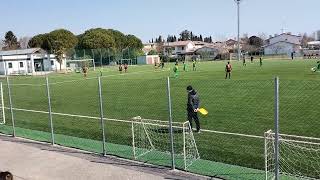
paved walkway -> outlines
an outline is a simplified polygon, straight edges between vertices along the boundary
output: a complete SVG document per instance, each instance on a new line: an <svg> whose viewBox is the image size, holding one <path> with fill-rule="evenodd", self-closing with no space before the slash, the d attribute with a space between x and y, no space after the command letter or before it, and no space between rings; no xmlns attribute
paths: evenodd
<svg viewBox="0 0 320 180"><path fill-rule="evenodd" d="M0 171L4 171L9 170L14 175L14 179L19 180L59 180L63 179L74 180L87 180L91 179L96 180L103 180L110 179L117 180L130 179L149 180L172 179L208 179L203 177L191 175L186 173L172 171L166 168L144 165L112 157L103 157L89 153L72 149L56 146L54 147L50 145L22 139L3 136L0 135Z"/></svg>

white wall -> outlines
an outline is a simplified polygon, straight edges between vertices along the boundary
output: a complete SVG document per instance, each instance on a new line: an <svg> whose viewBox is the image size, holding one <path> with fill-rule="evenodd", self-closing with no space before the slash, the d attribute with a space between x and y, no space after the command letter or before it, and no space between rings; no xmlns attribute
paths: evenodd
<svg viewBox="0 0 320 180"><path fill-rule="evenodd" d="M280 41L284 41L293 43L297 44L301 44L301 37L290 35L286 34L282 34L280 35L270 39L270 44L276 43Z"/></svg>
<svg viewBox="0 0 320 180"><path fill-rule="evenodd" d="M292 52L296 52L296 55L300 53L299 47L300 46L289 43L284 42L280 42L266 47L264 48L264 52L266 55L281 54L286 54L290 57Z"/></svg>
<svg viewBox="0 0 320 180"><path fill-rule="evenodd" d="M5 64L2 60L0 63L0 73L1 75L5 75L5 67L4 66Z"/></svg>
<svg viewBox="0 0 320 180"><path fill-rule="evenodd" d="M186 52L189 52L194 50L195 48L195 47L192 43L188 43L187 46Z"/></svg>
<svg viewBox="0 0 320 180"><path fill-rule="evenodd" d="M1 67L0 73L4 75L6 70L7 75L16 74L27 74L28 72L28 67L27 60L8 60L4 62L1 62L1 64L0 69ZM12 67L10 68L9 69L9 64L12 64ZM23 67L20 67L20 63L22 63Z"/></svg>
<svg viewBox="0 0 320 180"><path fill-rule="evenodd" d="M38 54L30 54L28 55L17 55L5 56L1 56L0 61L0 74L4 75L6 71L8 75L13 74L22 74L33 73L34 71L33 59L43 59L44 72L45 71L51 71L60 70L60 65L55 58L55 55L49 55L50 59L49 60L48 55ZM62 63L61 69L64 70L66 69L66 60L64 59ZM24 67L20 67L20 62L22 62ZM9 68L9 63L11 63L13 68ZM51 65L51 61L53 61L53 65Z"/></svg>
<svg viewBox="0 0 320 180"><path fill-rule="evenodd" d="M190 41L187 45L183 46L176 46L174 51L173 54L179 54L189 52L194 50L195 48L195 47Z"/></svg>
<svg viewBox="0 0 320 180"><path fill-rule="evenodd" d="M148 55L146 56L141 56L137 57L137 63L138 65L151 64L160 63L160 59L159 55Z"/></svg>

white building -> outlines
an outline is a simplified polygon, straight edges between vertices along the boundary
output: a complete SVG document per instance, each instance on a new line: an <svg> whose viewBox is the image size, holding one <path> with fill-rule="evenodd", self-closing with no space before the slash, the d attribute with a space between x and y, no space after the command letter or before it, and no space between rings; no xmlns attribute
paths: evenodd
<svg viewBox="0 0 320 180"><path fill-rule="evenodd" d="M267 55L275 55L286 54L291 57L291 53L295 53L296 55L300 55L301 51L301 43L302 37L300 36L292 35L287 33L283 33L274 37L272 37L266 40L267 44L264 46L264 54Z"/></svg>
<svg viewBox="0 0 320 180"><path fill-rule="evenodd" d="M201 47L200 46L198 43L196 46L196 43L192 41L178 41L174 42L164 43L164 54L168 55L168 51L170 53L169 55L177 56L178 55L184 55L193 54L196 49Z"/></svg>
<svg viewBox="0 0 320 180"><path fill-rule="evenodd" d="M160 59L159 55L144 55L146 56L141 56L137 57L137 63L138 65L151 64L156 64L154 63L158 64L160 63Z"/></svg>
<svg viewBox="0 0 320 180"><path fill-rule="evenodd" d="M60 69L60 63L55 59L55 55L52 54L48 55L45 51L40 48L32 48L28 49L13 50L5 51L0 51L0 75L30 75L37 74L37 72L48 72L58 70ZM61 69L66 69L66 62L64 59L61 66Z"/></svg>

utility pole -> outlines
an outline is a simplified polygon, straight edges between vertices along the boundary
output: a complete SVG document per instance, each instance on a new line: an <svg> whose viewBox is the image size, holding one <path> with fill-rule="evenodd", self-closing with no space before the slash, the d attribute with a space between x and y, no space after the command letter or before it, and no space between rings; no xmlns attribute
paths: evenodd
<svg viewBox="0 0 320 180"><path fill-rule="evenodd" d="M234 0L237 4L237 41L238 61L240 61L241 52L240 49L240 2L243 0Z"/></svg>

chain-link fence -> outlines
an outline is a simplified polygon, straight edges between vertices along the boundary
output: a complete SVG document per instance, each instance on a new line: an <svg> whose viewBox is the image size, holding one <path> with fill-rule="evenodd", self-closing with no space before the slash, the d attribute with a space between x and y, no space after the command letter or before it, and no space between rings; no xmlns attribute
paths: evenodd
<svg viewBox="0 0 320 180"><path fill-rule="evenodd" d="M267 158L276 156L274 149L265 149L264 132L274 128L275 111L275 86L273 80L213 80L203 77L198 79L170 78L150 78L139 76L120 76L103 76L61 81L55 77L10 77L1 80L3 85L4 107L6 123L0 125L0 132L7 134L84 150L96 153L112 155L156 165L171 167L213 177L218 177L226 179L266 179L265 167L274 167ZM280 104L280 129L282 133L319 138L317 128L320 124L317 120L320 116L319 107L319 81L296 81L282 80L280 84L279 100ZM188 93L187 88L190 84L200 97L200 107L209 110L208 116L199 114L201 133L195 133L195 121L190 126L187 109ZM319 158L317 154L313 155L303 148L296 151L292 150L290 155L295 152L311 155L305 158ZM313 173L304 175L308 176L320 178ZM280 156L284 151L280 148ZM313 150L318 146L312 146Z"/></svg>
<svg viewBox="0 0 320 180"><path fill-rule="evenodd" d="M140 50L132 48L117 49L109 48L105 48L103 49L70 49L66 54L67 58L70 60L75 60L92 59L94 63L95 66L104 66L117 64L121 63L122 64L127 64L132 65L137 64L137 57L145 54Z"/></svg>

